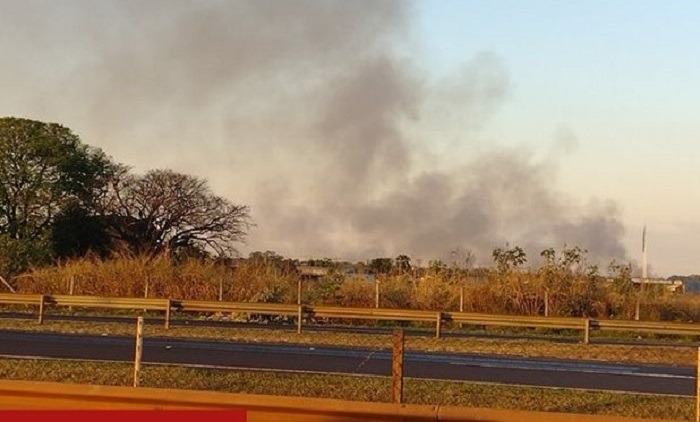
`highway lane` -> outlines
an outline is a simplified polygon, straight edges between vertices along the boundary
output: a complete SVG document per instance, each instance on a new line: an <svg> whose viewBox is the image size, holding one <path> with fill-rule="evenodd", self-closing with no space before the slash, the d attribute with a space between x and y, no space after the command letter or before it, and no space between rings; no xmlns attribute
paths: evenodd
<svg viewBox="0 0 700 422"><path fill-rule="evenodd" d="M695 385L694 368L656 365L626 364L548 359L524 359L485 355L470 355L439 353L406 352L404 376L419 378L486 382L538 386L593 389L693 396ZM174 339L146 338L144 342L143 362L196 365L216 367L381 375L391 375L391 354L389 350L316 346L304 346L273 344L253 344ZM134 353L134 338L0 331L0 356L31 356L55 358L132 361Z"/></svg>

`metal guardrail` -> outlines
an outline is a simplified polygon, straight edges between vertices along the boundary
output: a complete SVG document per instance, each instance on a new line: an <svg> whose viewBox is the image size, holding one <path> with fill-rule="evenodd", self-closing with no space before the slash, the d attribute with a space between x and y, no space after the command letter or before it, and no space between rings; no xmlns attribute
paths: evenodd
<svg viewBox="0 0 700 422"><path fill-rule="evenodd" d="M224 312L296 317L298 331L301 331L304 318L323 318L425 322L434 322L436 337L440 337L442 325L447 322L485 326L513 326L539 328L582 330L584 342L588 343L590 330L624 331L679 335L700 336L700 324L641 321L610 320L582 318L502 315L379 308L355 308L287 304L230 302L160 299L95 297L91 296L6 294L0 294L0 304L39 306L39 323L42 323L46 306L56 306L161 311L165 312L165 327L169 328L171 311L219 313Z"/></svg>
<svg viewBox="0 0 700 422"><path fill-rule="evenodd" d="M209 410L245 409L248 422L287 422L308 421L312 422L351 421L438 421L461 422L479 421L502 422L510 421L537 422L652 422L656 420L607 416L460 407L346 401L334 399L327 399L240 394L186 390L105 386L23 381L0 381L0 409L89 410Z"/></svg>

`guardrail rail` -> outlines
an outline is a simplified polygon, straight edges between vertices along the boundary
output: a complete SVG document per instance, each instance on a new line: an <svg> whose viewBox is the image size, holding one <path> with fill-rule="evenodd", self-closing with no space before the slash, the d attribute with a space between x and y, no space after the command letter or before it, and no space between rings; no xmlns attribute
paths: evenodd
<svg viewBox="0 0 700 422"><path fill-rule="evenodd" d="M43 322L45 310L48 306L63 307L120 309L152 311L162 311L165 315L165 327L169 329L172 311L187 313L203 312L208 313L237 313L292 317L297 320L297 330L301 331L304 318L330 318L356 320L381 320L435 323L435 337L441 337L441 328L444 323L450 322L483 326L510 326L573 330L582 330L584 343L589 343L590 330L624 331L675 335L700 336L700 324L690 323L614 320L583 318L501 315L443 311L414 310L381 308L358 308L288 304L210 301L140 298L124 298L58 295L0 294L0 304L37 306L39 323Z"/></svg>

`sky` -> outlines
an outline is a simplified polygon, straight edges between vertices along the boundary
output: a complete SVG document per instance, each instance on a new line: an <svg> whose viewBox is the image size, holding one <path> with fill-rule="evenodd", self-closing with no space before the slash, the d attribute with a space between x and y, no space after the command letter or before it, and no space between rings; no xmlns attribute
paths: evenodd
<svg viewBox="0 0 700 422"><path fill-rule="evenodd" d="M700 85L696 82L700 71L700 3L689 1L463 1L333 0L179 1L0 0L0 114L61 123L137 172L166 167L208 179L214 193L250 206L255 225L240 251L269 250L297 258L323 257L357 260L408 253L415 262L475 255L477 265L488 265L493 247L523 245L534 266L541 249L578 245L588 249L590 261L604 268L611 259L640 263L642 227L646 224L651 275L700 274L700 192L695 185L700 169L694 162L700 155Z"/></svg>

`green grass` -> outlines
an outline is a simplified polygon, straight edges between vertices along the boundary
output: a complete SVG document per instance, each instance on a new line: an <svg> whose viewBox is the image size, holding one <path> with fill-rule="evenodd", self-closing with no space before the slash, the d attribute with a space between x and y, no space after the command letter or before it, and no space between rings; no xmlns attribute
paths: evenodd
<svg viewBox="0 0 700 422"><path fill-rule="evenodd" d="M437 352L492 354L512 356L591 360L600 361L664 364L691 366L697 363L697 349L686 345L674 344L659 346L631 344L594 344L568 343L537 339L513 339L474 337L448 337L437 339L430 334L423 336L407 336L406 349ZM312 345L349 346L373 348L390 348L392 338L386 334L304 331L299 335L295 331L276 328L243 328L231 326L204 327L186 326L175 326L167 331L162 325L146 324L145 336L172 338L193 338L217 341L235 341L257 343L278 343ZM0 322L0 329L10 330L81 334L133 336L135 332L135 325L110 322L92 322L47 320L40 326L35 320L2 318Z"/></svg>
<svg viewBox="0 0 700 422"><path fill-rule="evenodd" d="M678 420L693 420L694 400L690 398L602 392L594 391L479 384L460 382L407 379L405 385L405 398L407 403L513 409L591 414L600 414ZM140 384L149 387L206 390L242 393L332 398L365 401L386 402L390 400L390 378L385 377L230 370L193 368L176 366L144 365ZM46 360L0 359L0 379L10 379L127 386L132 384L132 366L127 363Z"/></svg>

